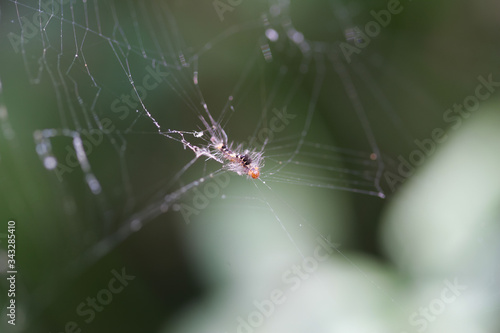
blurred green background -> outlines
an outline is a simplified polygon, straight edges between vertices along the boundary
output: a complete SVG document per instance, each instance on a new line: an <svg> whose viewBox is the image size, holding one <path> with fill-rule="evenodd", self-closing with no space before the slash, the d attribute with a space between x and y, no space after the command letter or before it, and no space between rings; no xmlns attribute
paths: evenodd
<svg viewBox="0 0 500 333"><path fill-rule="evenodd" d="M7 220L17 221L17 327L6 324L7 285L5 277L0 284L1 332L64 332L72 321L84 332L482 332L499 332L498 256L500 179L498 175L499 99L496 90L459 124L442 118L448 109L475 94L479 76L499 79L499 5L494 1L402 1L399 12L348 63L340 51L342 43L359 47L345 36L374 20L372 11L386 10L395 1L220 1L87 2L83 1L3 1L0 6L0 79L2 83L0 125L0 229L2 277L5 273ZM134 96L130 80L144 88L146 75L162 77L152 89L140 90L142 102L163 129L199 130L202 99L193 84L193 71L199 72L200 91L214 117L218 117L233 93L235 110L224 127L234 142L243 142L272 117L272 109L285 109L297 117L269 143L261 178L271 187L231 173L215 199L187 220L179 210L195 201L197 190L191 190L162 207L163 197L220 168L216 162L199 160L177 179L177 173L195 157L178 142L160 135ZM102 189L99 195L92 194L79 165L62 174L45 168L34 138L42 129L89 131L101 141L87 156ZM293 161L301 162L272 176L269 170L279 166L277 160L296 149L312 103L315 109L305 140L362 154L366 165L351 164L349 153L322 153L319 159L311 146L304 146ZM391 185L387 177L398 174L399 163L419 148L413 140L428 140L439 127L448 135L411 175ZM76 309L90 297L105 299L112 279L123 269L134 278L89 320ZM377 162L369 161L373 146L363 122L369 123L385 166L380 181L387 198L326 188L322 185L377 191L373 182ZM294 265L304 265L327 236L336 249L305 277L300 276L296 291L287 280ZM50 140L52 154L61 165L73 151L71 137L58 135ZM351 88L333 66L336 55L352 82ZM349 97L354 93L366 112L360 121ZM272 291L283 290L284 303L269 307ZM354 183L353 173L365 174L370 186ZM107 118L114 130L107 134L97 125ZM456 280L464 287L455 293L446 288ZM302 32L305 43L293 43L293 32ZM226 7L222 21L215 8L222 2ZM265 36L273 28L280 37L274 42ZM266 44L270 49L273 61L265 61ZM214 179L195 187L201 191ZM267 313L254 303L267 304ZM241 325L240 317L255 324ZM333 172L334 166L351 172Z"/></svg>

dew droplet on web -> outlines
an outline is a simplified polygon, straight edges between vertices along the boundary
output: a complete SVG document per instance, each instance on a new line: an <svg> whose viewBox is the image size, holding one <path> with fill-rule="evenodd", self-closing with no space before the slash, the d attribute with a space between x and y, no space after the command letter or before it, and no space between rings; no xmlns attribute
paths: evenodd
<svg viewBox="0 0 500 333"><path fill-rule="evenodd" d="M278 32L276 30L269 28L271 29L267 29L265 33L266 36L270 41L275 42L278 40L279 36Z"/></svg>
<svg viewBox="0 0 500 333"><path fill-rule="evenodd" d="M88 174L86 177L87 183L92 192L92 193L96 195L101 193L101 188L100 184L93 174Z"/></svg>
<svg viewBox="0 0 500 333"><path fill-rule="evenodd" d="M141 220L137 219L134 219L130 224L130 226L131 230L136 231L140 230L142 228L142 224Z"/></svg>
<svg viewBox="0 0 500 333"><path fill-rule="evenodd" d="M196 70L194 73L193 81L196 86L198 83L198 73Z"/></svg>
<svg viewBox="0 0 500 333"><path fill-rule="evenodd" d="M47 156L46 158L45 156L43 163L45 168L49 170L56 168L57 164L57 160L52 156Z"/></svg>
<svg viewBox="0 0 500 333"><path fill-rule="evenodd" d="M303 42L304 40L304 35L301 33L297 31L295 31L292 36L292 40L296 43L299 44Z"/></svg>

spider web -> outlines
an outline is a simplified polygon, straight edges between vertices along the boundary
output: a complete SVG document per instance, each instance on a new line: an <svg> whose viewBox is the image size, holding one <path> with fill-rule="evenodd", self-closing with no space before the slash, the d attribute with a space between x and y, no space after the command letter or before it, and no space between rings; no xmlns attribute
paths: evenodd
<svg viewBox="0 0 500 333"><path fill-rule="evenodd" d="M44 168L44 177L57 198L58 220L51 226L83 236L72 245L66 261L78 260L64 268L64 274L78 274L107 255L154 219L191 225L210 216L206 207L223 211L230 209L259 210L271 218L290 246L289 251L304 252L307 245L300 240L306 226L313 237L326 234L323 225L310 216L292 217L299 209L287 192L319 192L327 198L342 192L385 198L381 183L385 167L384 156L372 124L386 122L391 130L407 133L372 74L381 71L380 60L367 50L348 65L337 41L345 41L345 30L353 25L345 12L351 9L333 1L329 7L328 36L314 37L315 32L294 16L294 8L288 1L241 3L220 14L211 2L169 1L154 2L40 1L10 1L2 6L4 24L10 26L8 39L26 75L19 75L21 81L29 81L38 115L21 130L32 136L39 167ZM201 117L214 120L226 133L234 151L262 150L264 163L257 180L227 170L227 161L217 159Z"/></svg>

